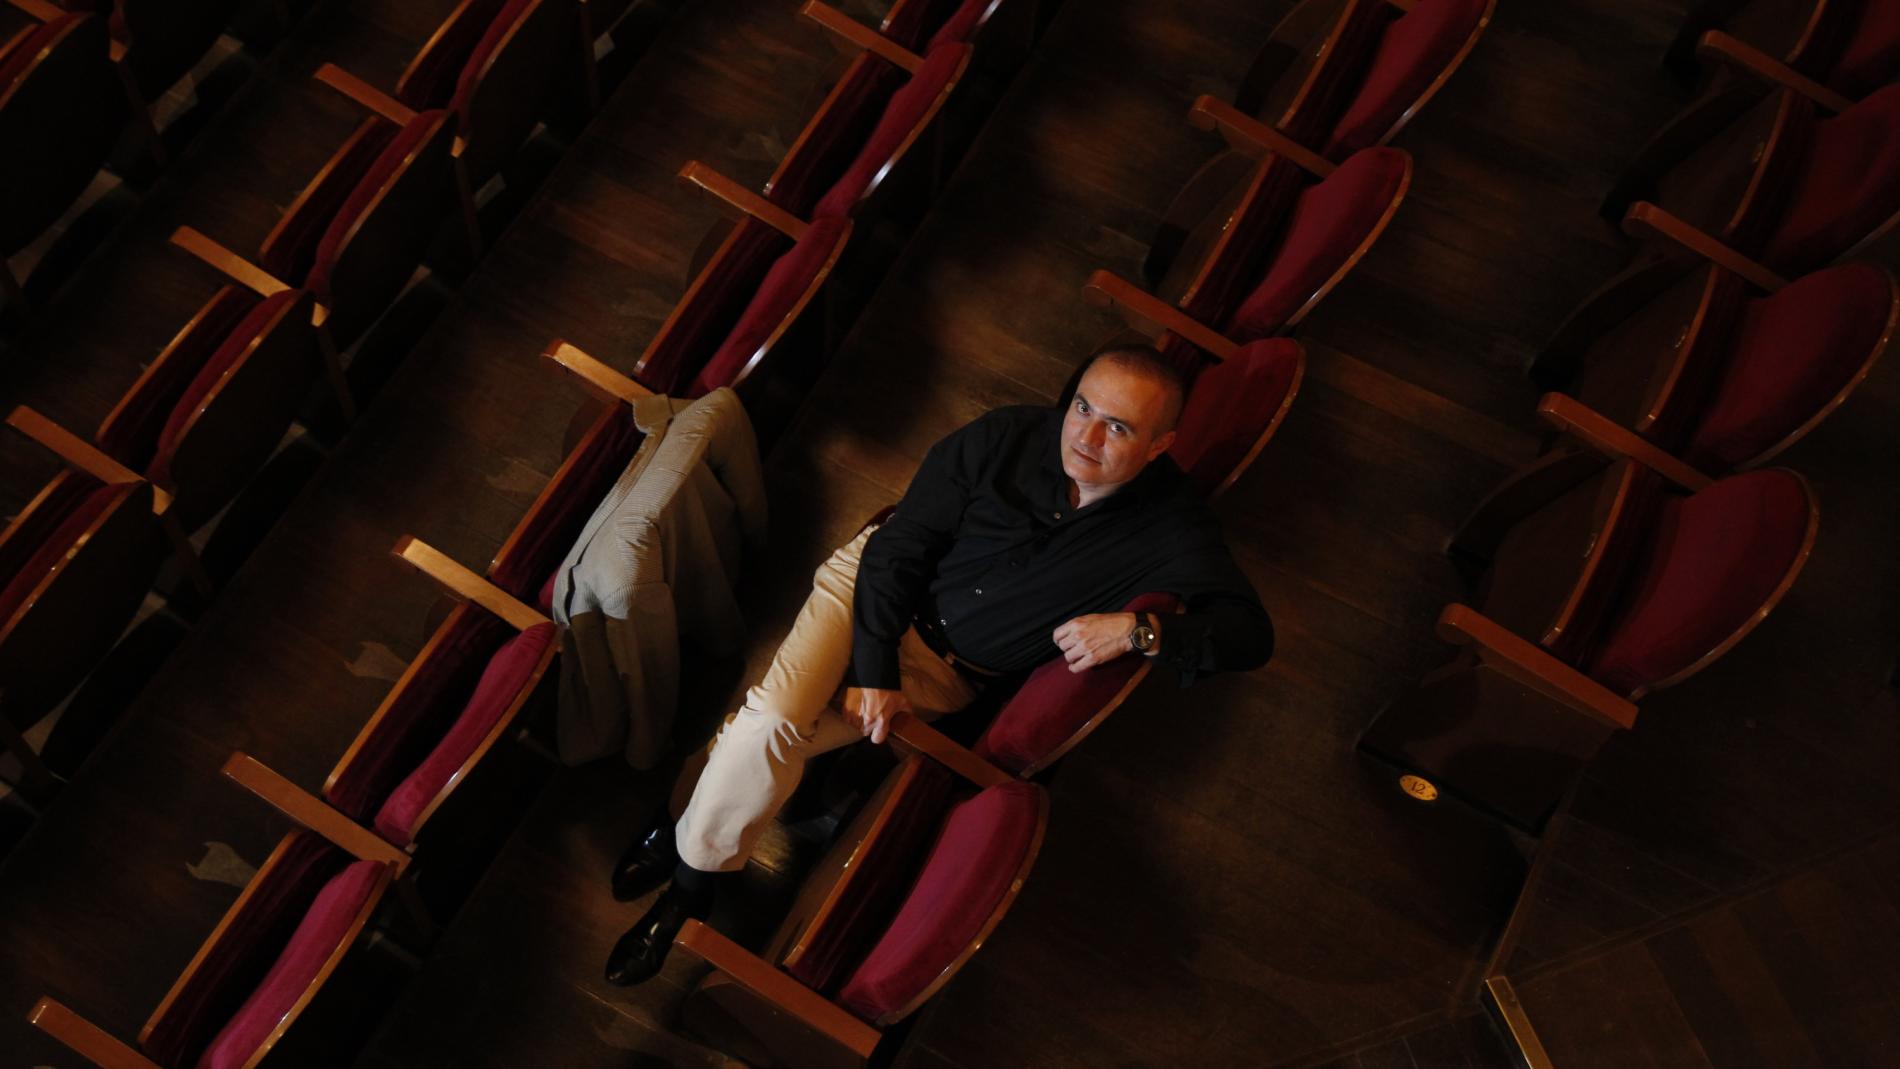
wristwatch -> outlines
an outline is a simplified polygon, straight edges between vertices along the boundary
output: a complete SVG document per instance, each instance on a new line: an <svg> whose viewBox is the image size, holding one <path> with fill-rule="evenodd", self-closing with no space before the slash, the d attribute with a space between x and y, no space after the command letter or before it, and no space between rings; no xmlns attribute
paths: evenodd
<svg viewBox="0 0 1900 1069"><path fill-rule="evenodd" d="M1151 622L1152 618L1147 614L1137 614L1136 625L1130 633L1130 642L1134 651L1144 654L1151 652L1154 648L1159 637Z"/></svg>

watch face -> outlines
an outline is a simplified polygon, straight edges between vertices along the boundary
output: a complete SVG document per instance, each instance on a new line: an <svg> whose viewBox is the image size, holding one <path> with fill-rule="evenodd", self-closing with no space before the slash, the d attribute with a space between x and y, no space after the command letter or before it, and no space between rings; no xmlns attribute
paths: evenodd
<svg viewBox="0 0 1900 1069"><path fill-rule="evenodd" d="M1147 625L1137 626L1132 635L1132 644L1137 650L1146 651L1154 644L1154 632Z"/></svg>

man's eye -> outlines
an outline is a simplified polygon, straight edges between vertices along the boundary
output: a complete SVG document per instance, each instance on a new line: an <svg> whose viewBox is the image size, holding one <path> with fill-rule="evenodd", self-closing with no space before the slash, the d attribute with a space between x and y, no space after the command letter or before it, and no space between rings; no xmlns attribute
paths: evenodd
<svg viewBox="0 0 1900 1069"><path fill-rule="evenodd" d="M1075 407L1076 411L1086 414L1088 410L1087 403L1078 397L1075 402Z"/></svg>
<svg viewBox="0 0 1900 1069"><path fill-rule="evenodd" d="M1127 429L1125 426L1117 424L1111 424L1111 428L1112 432L1119 436L1125 436L1127 433Z"/></svg>

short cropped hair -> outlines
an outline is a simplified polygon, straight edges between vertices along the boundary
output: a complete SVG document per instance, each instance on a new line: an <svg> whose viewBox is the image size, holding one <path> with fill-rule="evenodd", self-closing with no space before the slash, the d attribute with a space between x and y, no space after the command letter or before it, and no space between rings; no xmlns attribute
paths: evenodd
<svg viewBox="0 0 1900 1069"><path fill-rule="evenodd" d="M1100 362L1148 379L1164 389L1168 399L1163 409L1164 415L1163 425L1155 430L1156 435L1175 429L1184 406L1188 385L1184 371L1151 345L1127 343L1107 345L1090 356L1077 381Z"/></svg>

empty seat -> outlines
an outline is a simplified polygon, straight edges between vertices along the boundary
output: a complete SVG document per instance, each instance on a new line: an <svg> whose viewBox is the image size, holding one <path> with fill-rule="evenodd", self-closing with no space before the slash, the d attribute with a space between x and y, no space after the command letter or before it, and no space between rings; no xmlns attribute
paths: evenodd
<svg viewBox="0 0 1900 1069"><path fill-rule="evenodd" d="M1047 796L1038 785L1006 779L981 789L959 784L951 773L924 756L912 756L896 769L804 886L766 954L756 957L699 922L689 920L676 942L707 960L716 970L698 984L685 1007L688 1023L763 1064L862 1064L876 1049L886 1029L912 1014L949 981L1006 914L1032 865L1047 822Z"/></svg>
<svg viewBox="0 0 1900 1069"><path fill-rule="evenodd" d="M1890 0L1705 0L1692 9L1670 51L1670 64L1682 70L1694 67L1699 43L1706 52L1716 34L1775 60L1849 98L1857 99L1900 78L1900 4Z"/></svg>
<svg viewBox="0 0 1900 1069"><path fill-rule="evenodd" d="M239 8L239 0L65 0L66 8L94 12L107 17L112 37L123 53L119 59L138 98L148 103L158 100L208 53Z"/></svg>
<svg viewBox="0 0 1900 1069"><path fill-rule="evenodd" d="M1625 458L1577 482L1501 488L1486 507L1509 505L1516 516L1489 551L1474 607L1451 605L1440 618L1439 634L1469 650L1385 709L1362 737L1361 747L1525 829L1538 830L1585 761L1613 731L1633 726L1638 698L1681 682L1728 652L1778 604L1807 560L1817 525L1816 507L1804 479L1786 469L1764 469L1724 478L1692 492Z"/></svg>

